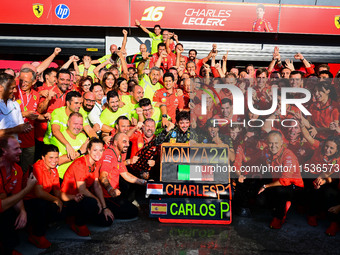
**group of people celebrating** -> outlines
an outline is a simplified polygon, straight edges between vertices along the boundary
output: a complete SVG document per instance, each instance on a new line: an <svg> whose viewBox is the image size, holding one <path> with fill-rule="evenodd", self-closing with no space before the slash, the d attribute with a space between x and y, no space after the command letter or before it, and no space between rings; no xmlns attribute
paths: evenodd
<svg viewBox="0 0 340 255"><path fill-rule="evenodd" d="M16 243L16 230L27 227L30 242L40 248L48 248L51 244L45 237L49 221L65 219L73 231L80 236L91 235L87 225L91 222L100 226L110 226L115 218L132 219L138 217L138 209L133 192L142 190L147 180L159 180L160 149L158 144L153 147L154 153L146 159L143 151L154 138L162 134L166 143L206 143L224 146L228 149L229 164L236 167L236 175L232 176L235 187L235 201L241 214L249 214L253 198L265 195L273 211L272 228L279 229L284 224L289 207L294 201L308 209L308 224L316 227L318 215L323 211L328 212L331 224L326 233L334 236L339 228L340 203L339 168L340 145L339 108L337 97L339 90L339 72L334 79L327 63L314 67L299 52L293 57L301 62L300 69L296 71L292 61L281 62L279 48L275 47L272 60L267 68L249 64L242 69L227 65L228 53L224 54L221 63L216 60L218 53L217 47L214 43L210 52L204 59L197 59L197 50L191 49L185 57L183 47L177 35L156 25L152 33L136 19L136 25L149 35L152 41L151 56L145 44L140 45L140 52L132 57L127 55L126 47L128 32L123 30L123 46L111 45L109 54L95 61L87 54L81 60L74 54L58 69L48 67L62 50L56 47L53 54L37 65L25 63L18 74L9 68L0 71L0 251L4 254L19 254L14 250ZM255 115L245 104L246 115L233 115L233 93L226 88L215 88L216 83L236 86L246 98L251 98L253 106L259 110L268 110L273 102L272 88L307 88L312 94L311 100L303 105L312 113L306 117L297 106L285 105L288 114L281 116L281 103L270 116ZM294 170L259 176L255 173L243 171L247 166L259 166L263 164L270 166L287 166ZM202 99L206 98L206 114L202 114ZM290 99L300 99L299 94L289 94ZM251 125L257 121L264 124L259 126ZM292 124L282 126L282 120Z"/></svg>

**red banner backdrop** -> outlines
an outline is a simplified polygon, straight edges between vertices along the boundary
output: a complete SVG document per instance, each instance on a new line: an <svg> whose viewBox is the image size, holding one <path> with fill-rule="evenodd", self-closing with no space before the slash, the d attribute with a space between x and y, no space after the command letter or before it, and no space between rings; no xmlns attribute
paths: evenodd
<svg viewBox="0 0 340 255"><path fill-rule="evenodd" d="M257 3L237 3L229 2L170 0L157 1L141 0L132 0L129 6L129 0L101 0L93 1L85 0L81 1L61 0L24 0L20 1L3 1L0 10L0 23L15 24L73 25L84 26L107 26L122 27L133 26L136 18L148 27L152 27L156 24L172 29L208 30L225 31L248 31L313 34L327 34L340 35L340 7L322 6L309 6L287 5L269 4L264 4L263 18L258 19ZM129 20L129 12L131 12L131 20Z"/></svg>
<svg viewBox="0 0 340 255"><path fill-rule="evenodd" d="M153 27L155 24L159 24L164 27L176 29L207 30L230 31L252 31L254 23L257 19L256 8L258 4L216 2L188 1L154 1L132 0L131 21L131 26L136 18L140 20L142 24L149 27ZM279 11L279 5L271 5L265 5L264 19L268 22L272 29L271 32L276 32L278 23Z"/></svg>
<svg viewBox="0 0 340 255"><path fill-rule="evenodd" d="M314 34L331 34L340 35L340 7L325 7L295 6L283 5L281 8L280 24L279 33L291 33Z"/></svg>
<svg viewBox="0 0 340 255"><path fill-rule="evenodd" d="M2 1L0 11L0 23L19 24L31 24L54 25L68 25L91 26L129 26L129 0L121 0L117 1L107 0L99 0L93 1L85 0L81 1L61 0L24 0L19 1Z"/></svg>

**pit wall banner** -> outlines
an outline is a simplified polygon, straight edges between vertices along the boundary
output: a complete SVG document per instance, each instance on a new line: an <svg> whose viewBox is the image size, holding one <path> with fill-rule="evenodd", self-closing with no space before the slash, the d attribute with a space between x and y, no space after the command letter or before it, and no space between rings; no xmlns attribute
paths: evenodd
<svg viewBox="0 0 340 255"><path fill-rule="evenodd" d="M107 0L102 0L90 1L86 0L82 1L60 0L20 0L18 1L2 1L0 11L0 23L15 24L60 25L91 26L106 26L125 27L129 26L129 0L121 0L117 1Z"/></svg>
<svg viewBox="0 0 340 255"><path fill-rule="evenodd" d="M173 0L156 1L142 0L122 0L118 1L104 0L91 1L51 0L28 0L24 1L3 1L0 10L0 23L7 24L30 24L53 25L97 26L118 27L133 27L137 18L144 26L149 27L159 24L165 28L173 29L252 32L289 33L310 34L321 34L340 35L340 7L267 4L261 6L257 3L241 3L214 1L195 1Z"/></svg>

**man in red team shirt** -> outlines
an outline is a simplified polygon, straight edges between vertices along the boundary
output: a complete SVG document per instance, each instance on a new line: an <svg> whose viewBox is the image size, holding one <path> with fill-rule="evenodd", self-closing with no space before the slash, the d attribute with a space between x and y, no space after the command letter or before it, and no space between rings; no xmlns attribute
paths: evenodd
<svg viewBox="0 0 340 255"><path fill-rule="evenodd" d="M182 91L178 90L179 89L174 89L174 77L172 73L165 73L163 77L164 84L164 88L157 90L154 95L153 100L154 102L158 102L163 104L166 105L167 109L167 113L171 118L172 122L175 123L176 121L176 112L177 110L182 111L184 107L184 102L183 95Z"/></svg>
<svg viewBox="0 0 340 255"><path fill-rule="evenodd" d="M29 122L31 126L34 126L36 120L47 120L51 117L49 113L41 114L37 113L37 108L40 97L39 93L31 88L36 82L36 73L29 68L21 69L19 77L19 85L15 97L18 104L19 104L22 115L25 122ZM33 129L28 133L23 133L19 134L19 138L22 151L20 163L23 173L27 171L29 165L32 165L34 162L35 146L34 131Z"/></svg>
<svg viewBox="0 0 340 255"><path fill-rule="evenodd" d="M22 178L23 174L21 168L16 162L19 162L21 151L19 141L13 136L3 136L0 140L0 198L1 200L19 193L22 189ZM18 242L16 235L15 230L25 228L27 221L27 214L22 200L20 200L11 208L0 214L0 223L1 227L0 232L0 240L2 243L4 253L0 254L10 254Z"/></svg>
<svg viewBox="0 0 340 255"><path fill-rule="evenodd" d="M71 80L71 75L69 71L65 69L60 69L56 76L57 82L54 86L49 89L47 95L42 94L38 105L37 112L41 114L49 113L50 114L56 109L62 107L66 105L66 96ZM47 130L47 120L43 121L37 121L36 129L35 134L37 134L36 139L38 142L36 148L41 148L35 155L36 160L41 158L41 149L44 143L43 142L44 136Z"/></svg>
<svg viewBox="0 0 340 255"><path fill-rule="evenodd" d="M126 199L122 198L120 189L119 188L119 180L120 176L127 182L136 184L145 185L146 181L138 178L128 172L126 167L123 161L122 155L127 153L129 145L129 137L124 133L117 133L113 139L113 144L108 147L104 152L101 161L100 175L99 179L102 186L103 192L107 207L111 210L116 218L129 219L137 217L138 213L138 209L130 202Z"/></svg>
<svg viewBox="0 0 340 255"><path fill-rule="evenodd" d="M284 147L282 135L278 130L269 132L267 140L269 149L264 152L266 162L266 166L275 168L272 172L273 182L263 185L260 189L258 193L259 194L268 189L273 193L273 215L274 217L270 225L271 228L280 229L285 220L286 214L290 206L290 203L296 194L297 191L304 187L304 184L301 176L298 159L297 158L292 151Z"/></svg>
<svg viewBox="0 0 340 255"><path fill-rule="evenodd" d="M273 32L273 29L270 23L270 22L265 19L264 20L265 8L263 4L259 4L256 8L257 19L254 22L252 27L252 31L261 32Z"/></svg>
<svg viewBox="0 0 340 255"><path fill-rule="evenodd" d="M164 43L161 43L157 45L158 52L154 54L153 55L150 59L149 69L155 66L157 66L163 69L164 72L168 71L168 69L176 64L176 58L173 53L169 50L167 53L166 46Z"/></svg>

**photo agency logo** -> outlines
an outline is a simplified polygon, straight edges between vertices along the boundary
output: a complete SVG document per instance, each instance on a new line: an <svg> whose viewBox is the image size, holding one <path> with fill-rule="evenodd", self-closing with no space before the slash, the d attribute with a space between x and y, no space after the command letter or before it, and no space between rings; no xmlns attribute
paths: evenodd
<svg viewBox="0 0 340 255"><path fill-rule="evenodd" d="M213 127L217 127L219 125L228 125L231 127L234 125L241 125L244 127L263 127L266 121L270 121L273 128L275 122L280 120L276 119L260 118L253 119L251 118L247 120L245 107L247 106L248 113L253 116L270 116L275 113L286 117L289 113L289 109L294 107L306 116L311 116L311 114L303 104L308 103L312 97L311 93L307 88L293 87L284 87L272 86L269 90L267 87L263 93L264 97L262 98L258 98L258 90L255 90L254 87L248 87L245 94L239 87L232 84L216 84L209 89L202 92L200 106L201 112L199 117L203 118L207 116L212 107L208 104L214 103L217 113L213 118L212 123ZM229 111L227 114L223 108L224 102L229 102L220 97L221 90L227 90L232 99ZM293 118L286 118L280 122L282 127L293 127L298 125L298 122ZM265 109L261 109L263 105L270 106L270 108ZM235 121L234 116L239 116ZM241 122L237 119L242 119Z"/></svg>

